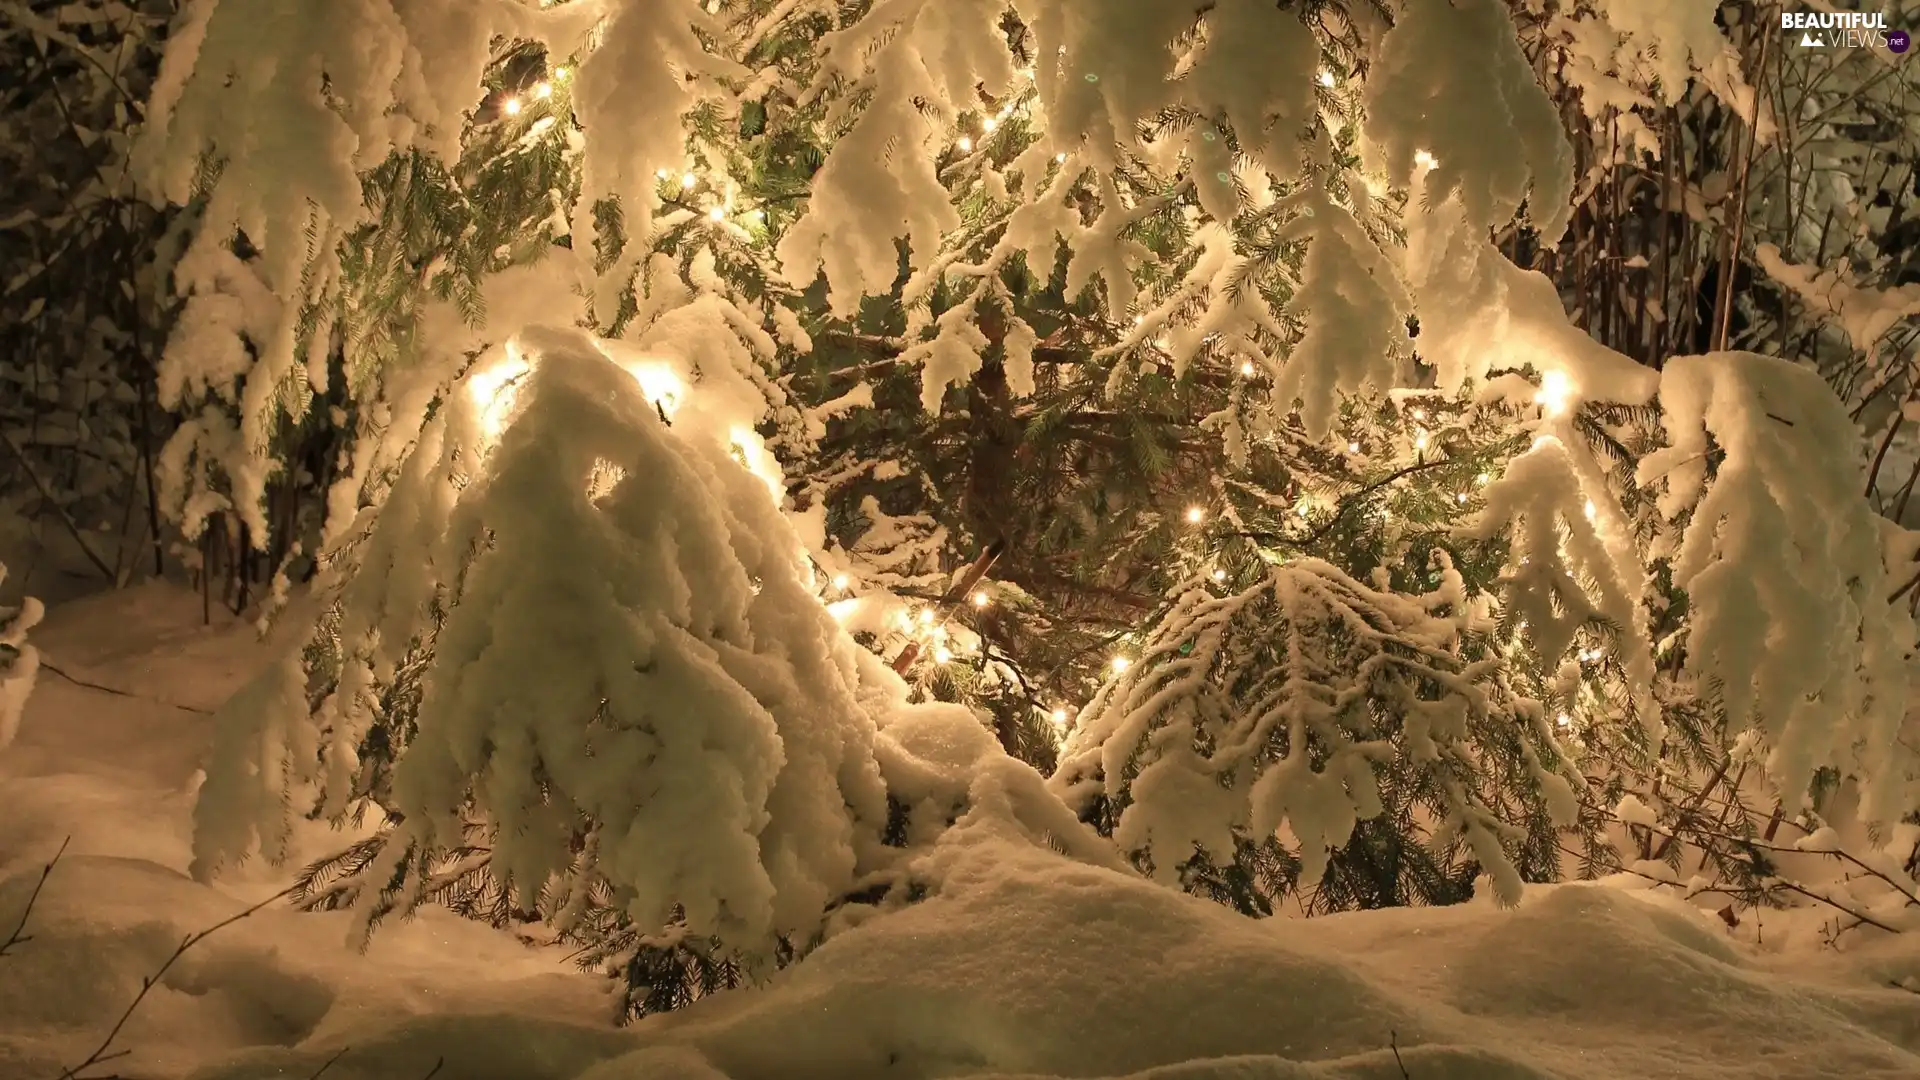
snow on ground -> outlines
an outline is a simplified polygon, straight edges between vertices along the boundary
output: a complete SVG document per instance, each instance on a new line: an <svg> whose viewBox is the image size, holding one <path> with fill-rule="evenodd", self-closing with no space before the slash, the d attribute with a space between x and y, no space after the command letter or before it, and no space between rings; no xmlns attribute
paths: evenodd
<svg viewBox="0 0 1920 1080"><path fill-rule="evenodd" d="M1534 890L1518 912L1482 905L1257 923L1162 888L999 839L987 828L952 850L945 894L841 935L763 990L732 993L622 1031L608 1027L602 985L544 951L437 912L381 930L364 958L345 947L345 918L268 908L193 947L168 973L113 1044L131 1052L102 1068L133 1080L294 1078L420 1080L440 1064L439 1080L849 1080L950 1077L1128 1077L1132 1080L1558 1080L1920 1077L1920 996L1892 984L1920 978L1920 942L1850 935L1848 953L1820 949L1810 920L1768 916L1765 951L1732 941L1720 923L1677 903L1598 885ZM25 941L0 958L0 1080L51 1080L93 1048L182 938L275 893L285 876L263 866L209 888L186 877L188 816L210 709L270 652L234 621L201 627L199 597L150 585L53 608L34 640L51 666L124 697L43 672L16 745L0 758L0 936L11 930L47 859L72 837L32 912ZM313 853L340 841L306 836Z"/></svg>

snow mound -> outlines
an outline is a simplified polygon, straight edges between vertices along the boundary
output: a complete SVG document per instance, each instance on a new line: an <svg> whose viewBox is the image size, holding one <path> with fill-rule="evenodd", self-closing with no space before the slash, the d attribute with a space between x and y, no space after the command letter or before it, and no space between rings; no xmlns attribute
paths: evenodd
<svg viewBox="0 0 1920 1080"><path fill-rule="evenodd" d="M987 750L962 713L929 706L890 718L878 740L889 772L918 777L920 795L961 812L961 820L918 868L932 895L844 930L761 989L719 995L621 1031L605 1025L599 980L573 973L560 957L434 910L384 930L364 957L343 947L344 914L308 915L272 906L198 944L165 974L114 1045L131 1053L111 1066L143 1080L300 1080L421 1080L437 1067L440 1080L1415 1080L1756 1080L1831 1077L1912 1080L1920 1071L1920 941L1847 936L1835 952L1785 912L1763 912L1770 952L1732 941L1721 924L1677 901L1600 885L1531 888L1513 911L1489 903L1259 922L1033 841L1034 834L1072 850L1083 840L1059 821L1031 821L1039 777L984 767L964 789L959 776ZM0 759L0 931L8 932L63 835L74 839L35 903L24 941L0 960L0 1077L52 1076L83 1058L182 939L273 893L281 883L266 867L207 886L185 875L193 767L207 753L207 716L155 701L203 706L237 684L254 643L244 625L201 627L198 599L152 590L53 609L44 635L53 664L119 695L52 678L31 700L19 743Z"/></svg>

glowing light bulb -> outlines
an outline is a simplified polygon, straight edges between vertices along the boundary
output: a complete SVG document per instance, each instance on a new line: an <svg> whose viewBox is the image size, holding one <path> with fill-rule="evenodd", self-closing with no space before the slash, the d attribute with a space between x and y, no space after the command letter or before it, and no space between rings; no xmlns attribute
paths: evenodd
<svg viewBox="0 0 1920 1080"><path fill-rule="evenodd" d="M1212 577L1215 582L1223 582L1227 576L1226 572L1222 569L1215 569L1212 573Z"/></svg>
<svg viewBox="0 0 1920 1080"><path fill-rule="evenodd" d="M1064 152L1060 152L1055 155L1054 159L1056 163L1064 163L1067 159L1067 154Z"/></svg>
<svg viewBox="0 0 1920 1080"><path fill-rule="evenodd" d="M1064 726L1068 718L1067 710L1055 707L1051 712L1051 719L1054 724Z"/></svg>
<svg viewBox="0 0 1920 1080"><path fill-rule="evenodd" d="M987 117L982 120L982 126L983 130L990 133L996 129L998 122L996 118L992 117Z"/></svg>
<svg viewBox="0 0 1920 1080"><path fill-rule="evenodd" d="M941 646L936 649L934 656L937 663L944 664L950 662L953 658L953 654L948 648Z"/></svg>
<svg viewBox="0 0 1920 1080"><path fill-rule="evenodd" d="M989 605L990 598L985 591L977 591L972 594L971 600L974 606L978 608L983 608Z"/></svg>
<svg viewBox="0 0 1920 1080"><path fill-rule="evenodd" d="M1423 409L1416 408L1410 411L1410 416L1417 421L1426 421L1426 414Z"/></svg>
<svg viewBox="0 0 1920 1080"><path fill-rule="evenodd" d="M726 212L724 207L716 205L709 210L707 215L711 221L720 222L725 219Z"/></svg>
<svg viewBox="0 0 1920 1080"><path fill-rule="evenodd" d="M656 177L661 180L667 180L671 174L670 170L663 168L656 170Z"/></svg>
<svg viewBox="0 0 1920 1080"><path fill-rule="evenodd" d="M683 189L691 189L697 184L697 178L692 172L687 172L682 175L680 182Z"/></svg>
<svg viewBox="0 0 1920 1080"><path fill-rule="evenodd" d="M552 84L544 81L537 84L534 88L535 97L542 99L550 98L553 92Z"/></svg>
<svg viewBox="0 0 1920 1080"><path fill-rule="evenodd" d="M1469 495L1465 492L1459 492L1456 497L1459 504L1466 504L1469 500Z"/></svg>
<svg viewBox="0 0 1920 1080"><path fill-rule="evenodd" d="M1239 369L1242 376L1251 377L1255 372L1254 364L1250 361L1244 361Z"/></svg>
<svg viewBox="0 0 1920 1080"><path fill-rule="evenodd" d="M1590 499L1585 501L1583 508L1583 513L1587 521L1592 522L1597 518L1597 505Z"/></svg>
<svg viewBox="0 0 1920 1080"><path fill-rule="evenodd" d="M1431 169L1437 167L1438 163L1436 158L1429 152L1425 150L1417 150L1414 155L1414 161L1416 165L1424 169Z"/></svg>
<svg viewBox="0 0 1920 1080"><path fill-rule="evenodd" d="M1489 483L1491 479L1490 474L1486 472L1480 472L1476 478L1476 482L1483 486Z"/></svg>
<svg viewBox="0 0 1920 1080"><path fill-rule="evenodd" d="M909 613L903 612L897 618L903 632L911 632L915 625L913 617Z"/></svg>
<svg viewBox="0 0 1920 1080"><path fill-rule="evenodd" d="M1570 378L1564 371L1550 370L1543 375L1540 388L1535 397L1536 402L1542 406L1543 413L1550 418L1562 416L1568 411L1575 388Z"/></svg>
<svg viewBox="0 0 1920 1080"><path fill-rule="evenodd" d="M844 574L834 575L832 581L833 589L845 591L849 586L850 582L848 576Z"/></svg>
<svg viewBox="0 0 1920 1080"><path fill-rule="evenodd" d="M1186 520L1190 523L1198 523L1203 520L1204 514L1204 510L1198 506L1188 507L1185 513Z"/></svg>
<svg viewBox="0 0 1920 1080"><path fill-rule="evenodd" d="M963 152L968 152L972 150L972 141L970 137L963 136L958 139L956 144L959 150Z"/></svg>
<svg viewBox="0 0 1920 1080"><path fill-rule="evenodd" d="M1570 727L1572 722L1569 714L1563 712L1558 714L1557 719L1557 725L1563 729Z"/></svg>
<svg viewBox="0 0 1920 1080"><path fill-rule="evenodd" d="M508 98L503 107L505 112L509 115L518 115L522 110L523 106L518 98Z"/></svg>
<svg viewBox="0 0 1920 1080"><path fill-rule="evenodd" d="M1350 453L1357 454L1361 452L1361 445L1358 441L1353 441L1348 443L1348 452Z"/></svg>
<svg viewBox="0 0 1920 1080"><path fill-rule="evenodd" d="M1429 437L1427 433L1423 431L1417 434L1413 444L1416 450L1424 450L1429 444Z"/></svg>
<svg viewBox="0 0 1920 1080"><path fill-rule="evenodd" d="M1127 670L1131 665L1131 660L1124 656L1114 656L1111 661L1112 670L1116 673L1121 673Z"/></svg>
<svg viewBox="0 0 1920 1080"><path fill-rule="evenodd" d="M923 626L929 625L933 623L935 616L933 610L929 609L921 609L918 615L918 623Z"/></svg>
<svg viewBox="0 0 1920 1080"><path fill-rule="evenodd" d="M1331 71L1322 69L1319 73L1317 77L1320 84L1325 87L1332 87L1335 83L1335 77Z"/></svg>

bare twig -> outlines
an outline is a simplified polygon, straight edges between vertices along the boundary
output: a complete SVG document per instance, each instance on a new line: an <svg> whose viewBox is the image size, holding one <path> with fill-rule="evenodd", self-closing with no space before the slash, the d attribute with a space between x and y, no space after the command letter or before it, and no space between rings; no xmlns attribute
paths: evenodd
<svg viewBox="0 0 1920 1080"><path fill-rule="evenodd" d="M1412 1080L1404 1064L1397 1046L1397 1032L1390 1031L1390 1039L1389 1044L1397 1067L1403 1080Z"/></svg>
<svg viewBox="0 0 1920 1080"><path fill-rule="evenodd" d="M61 1072L56 1080L111 1080L106 1077L81 1077L82 1072L92 1067L127 1055L129 1050L110 1051L113 1042L152 989L172 966L190 949L221 929L240 921L289 896L295 889L291 886L205 929L186 936L181 943L153 974L143 979L141 988L99 1045L79 1064Z"/></svg>
<svg viewBox="0 0 1920 1080"><path fill-rule="evenodd" d="M39 665L40 670L49 671L55 675L77 686L135 700L147 701L164 706L203 715L212 715L212 710L155 699L74 677L52 664L47 662L43 656Z"/></svg>
<svg viewBox="0 0 1920 1080"><path fill-rule="evenodd" d="M60 847L46 865L28 897L16 925L4 943L0 943L0 957L6 956L12 947L32 940L32 935L24 933L25 928L36 902L49 876L70 842L70 836L62 840Z"/></svg>
<svg viewBox="0 0 1920 1080"><path fill-rule="evenodd" d="M308 1080L317 1080L350 1049L344 1046L322 1064L314 1073L310 1074Z"/></svg>

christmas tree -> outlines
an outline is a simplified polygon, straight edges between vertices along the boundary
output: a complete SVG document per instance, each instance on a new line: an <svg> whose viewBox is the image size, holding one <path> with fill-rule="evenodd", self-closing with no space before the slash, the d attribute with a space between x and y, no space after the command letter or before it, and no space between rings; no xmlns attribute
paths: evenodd
<svg viewBox="0 0 1920 1080"><path fill-rule="evenodd" d="M1705 854L1756 903L1769 897L1766 869L1739 854L1751 820L1700 817L1711 792L1765 791L1790 816L1841 777L1880 823L1913 810L1920 767L1900 740L1912 625L1888 577L1902 543L1868 498L1855 418L1814 368L1707 340L1701 355L1670 356L1620 318L1569 320L1565 276L1535 269L1587 244L1579 165L1598 123L1557 109L1530 43L1571 39L1581 59L1639 57L1610 77L1656 111L1686 82L1753 106L1716 26L1622 2L1542 22L1494 0L1261 3L754 3L366 4L323 10L277 0L220 0L176 26L138 161L163 194L199 209L195 242L175 272L187 301L160 370L162 400L186 418L160 459L168 506L189 537L225 512L265 546L273 486L308 455L333 481L316 551L322 607L301 648L229 703L197 816L195 873L285 850L294 818L321 818L366 834L302 875L301 901L378 919L436 901L498 924L541 924L618 978L624 1012L663 1009L793 960L835 931L940 888L941 844L988 818L1074 857L1131 867L1254 914L1519 897L1521 886Z"/></svg>

